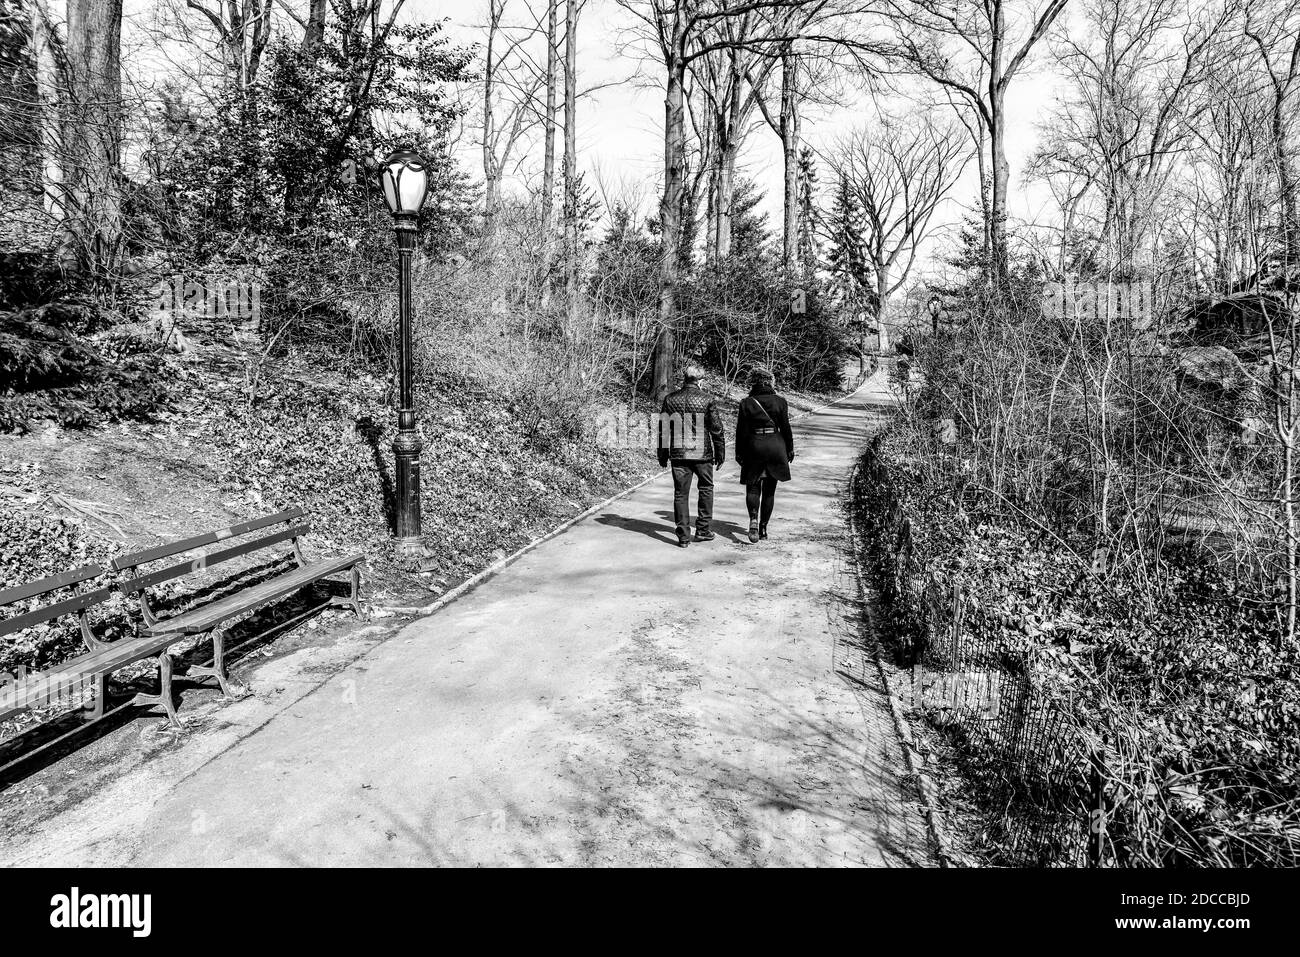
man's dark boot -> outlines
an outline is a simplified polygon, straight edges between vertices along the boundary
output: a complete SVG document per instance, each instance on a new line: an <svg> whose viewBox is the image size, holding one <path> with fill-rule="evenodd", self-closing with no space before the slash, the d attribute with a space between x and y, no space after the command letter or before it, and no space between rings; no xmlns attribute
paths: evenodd
<svg viewBox="0 0 1300 957"><path fill-rule="evenodd" d="M714 540L716 536L714 532L702 532L697 529L695 533L694 540L696 542L709 542Z"/></svg>
<svg viewBox="0 0 1300 957"><path fill-rule="evenodd" d="M684 549L687 548L690 543L690 539L684 538L679 537L676 542L677 546Z"/></svg>

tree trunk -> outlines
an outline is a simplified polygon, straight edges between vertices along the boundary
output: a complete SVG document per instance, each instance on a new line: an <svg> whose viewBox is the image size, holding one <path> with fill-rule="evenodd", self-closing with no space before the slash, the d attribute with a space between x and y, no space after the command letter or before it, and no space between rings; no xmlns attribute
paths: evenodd
<svg viewBox="0 0 1300 957"><path fill-rule="evenodd" d="M253 9L258 18L251 31L251 41L246 72L247 85L251 86L255 80L260 67L261 59L271 36L272 16L272 0L263 0L260 11L254 4Z"/></svg>
<svg viewBox="0 0 1300 957"><path fill-rule="evenodd" d="M738 153L737 143L729 142L719 161L717 193L715 203L716 227L715 256L719 262L729 256L731 247L735 188L735 171Z"/></svg>
<svg viewBox="0 0 1300 957"><path fill-rule="evenodd" d="M886 318L889 293L889 266L878 265L876 269L877 293L876 319L878 331L878 348L883 354L889 347L889 337L886 325Z"/></svg>
<svg viewBox="0 0 1300 957"><path fill-rule="evenodd" d="M992 234L991 230L992 214L990 194L991 178L988 171L989 164L986 152L986 142L985 125L982 118L976 117L978 136L976 143L976 156L979 179L979 195L981 208L982 242L982 250L986 261L992 261Z"/></svg>
<svg viewBox="0 0 1300 957"><path fill-rule="evenodd" d="M34 0L31 7L31 22L36 98L36 120L38 124L39 161L44 209L61 249L71 249L70 238L66 232L68 224L64 182L63 146L60 127L60 99L57 62L52 38L54 31L43 0Z"/></svg>
<svg viewBox="0 0 1300 957"><path fill-rule="evenodd" d="M782 51L782 88L780 122L784 171L782 264L787 276L797 273L799 228L798 184L799 164L799 123L797 82L798 62L791 43Z"/></svg>
<svg viewBox="0 0 1300 957"><path fill-rule="evenodd" d="M548 307L550 299L550 272L552 257L551 233L553 225L553 204L555 185L555 153L557 106L557 75L559 63L557 40L559 0L548 0L547 23L548 53L544 140L544 162L541 204L541 232L542 250L541 293L540 302L543 310Z"/></svg>
<svg viewBox="0 0 1300 957"><path fill-rule="evenodd" d="M1285 110L1285 86L1282 92L1275 93L1272 118L1272 133L1283 218L1283 248L1289 265L1293 264L1300 253L1300 222L1297 211L1296 185L1291 164L1292 160L1288 146L1288 120Z"/></svg>
<svg viewBox="0 0 1300 957"><path fill-rule="evenodd" d="M68 91L70 108L64 133L68 151L73 228L76 239L76 257L79 265L97 278L111 276L120 261L122 232L122 188L120 165L122 127L120 77L121 0L68 0L67 52L69 71Z"/></svg>
<svg viewBox="0 0 1300 957"><path fill-rule="evenodd" d="M1007 202L1009 183L1009 163L1006 156L1004 140L1004 103L1002 91L997 91L991 98L990 147L991 151L992 181L990 220L989 226L991 269L995 284L999 285L1005 280L1008 266L1008 256L1006 240Z"/></svg>
<svg viewBox="0 0 1300 957"><path fill-rule="evenodd" d="M681 52L681 36L673 36L673 53L669 56L665 111L664 189L660 205L661 249L658 315L660 330L656 342L654 361L654 379L655 401L660 403L671 387L676 346L677 299L680 270L681 211L685 172L684 95L686 65Z"/></svg>
<svg viewBox="0 0 1300 957"><path fill-rule="evenodd" d="M318 52L324 41L326 19L328 4L328 0L310 0L308 19L304 31L302 46L303 51L313 56Z"/></svg>
<svg viewBox="0 0 1300 957"><path fill-rule="evenodd" d="M731 248L735 186L735 171L741 143L744 115L742 91L742 73L739 67L736 51L731 50L729 62L731 66L729 80L731 96L725 110L718 113L719 123L718 135L719 163L715 212L716 218L716 234L713 252L719 262L729 256Z"/></svg>
<svg viewBox="0 0 1300 957"><path fill-rule="evenodd" d="M710 263L716 262L718 245L718 203L721 175L721 155L715 148L711 153L708 180L705 217L706 229L706 261ZM715 130L721 130L724 121L715 113Z"/></svg>
<svg viewBox="0 0 1300 957"><path fill-rule="evenodd" d="M489 17L483 76L483 106L482 161L484 180L484 219L485 231L490 238L494 228L499 177L493 146L495 123L493 104L493 92L496 66L493 59L496 35L501 16L502 5L496 0L490 0Z"/></svg>
<svg viewBox="0 0 1300 957"><path fill-rule="evenodd" d="M576 159L576 103L577 89L576 66L578 9L577 0L567 0L565 23L566 34L565 41L564 89L565 105L564 149L565 205L565 257L567 309L571 321L576 318L578 302L578 189Z"/></svg>

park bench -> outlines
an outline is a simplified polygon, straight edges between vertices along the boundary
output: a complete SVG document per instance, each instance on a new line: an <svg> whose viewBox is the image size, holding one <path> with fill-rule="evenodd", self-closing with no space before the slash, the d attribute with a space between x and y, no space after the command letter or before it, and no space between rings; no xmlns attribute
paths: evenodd
<svg viewBox="0 0 1300 957"><path fill-rule="evenodd" d="M112 570L130 576L117 582L117 587L123 594L136 597L143 619L137 641L159 660L159 694L137 694L136 703L163 705L172 724L178 724L171 686L173 667L169 650L172 644L195 635L209 635L213 645L212 666L190 666L189 675L214 677L225 695L231 694L225 667L224 629L233 619L288 596L313 583L342 572L350 572L351 594L332 597L319 607L347 605L361 616L359 564L364 556L350 555L308 562L303 555L299 539L311 530L300 507L121 556L112 561ZM231 593L199 603L160 618L149 599L150 589L169 581L200 573L206 568L285 543L291 543L294 567ZM145 566L232 539L245 540L146 572Z"/></svg>
<svg viewBox="0 0 1300 957"><path fill-rule="evenodd" d="M122 643L107 643L95 638L90 627L87 610L111 597L111 586L105 584L78 591L78 587L103 577L105 570L102 566L92 564L53 576L0 591L0 610L27 599L40 598L51 603L0 620L0 638L67 615L77 615L86 652L56 667L33 674L5 675L0 687L0 720L27 709L58 701L70 695L80 695L92 684L95 697L92 719L103 716L105 679L111 671L144 657L148 652L132 657ZM64 590L72 590L72 595L57 598Z"/></svg>
<svg viewBox="0 0 1300 957"><path fill-rule="evenodd" d="M207 634L213 641L213 665L189 667L190 676L215 676L224 694L231 695L225 667L224 629L234 618L287 596L315 582L345 571L350 573L351 593L334 597L309 612L331 605L347 605L360 615L360 554L308 562L302 552L300 538L311 530L300 507L293 509L119 557L110 569L127 577L111 583L104 567L94 564L0 591L0 610L36 598L49 603L0 619L0 638L69 615L77 615L85 652L55 667L30 674L0 676L0 720L27 709L94 696L90 721L104 717L106 680L114 671L151 657L158 658L160 694L137 694L133 704L162 704L171 723L178 724L171 688L172 674L171 646L188 637ZM251 585L160 618L149 603L150 588L286 542L291 544L294 567ZM93 635L87 611L108 599L114 590L137 599L144 620L133 637L106 642ZM244 540L153 571L144 571L144 566L232 539Z"/></svg>

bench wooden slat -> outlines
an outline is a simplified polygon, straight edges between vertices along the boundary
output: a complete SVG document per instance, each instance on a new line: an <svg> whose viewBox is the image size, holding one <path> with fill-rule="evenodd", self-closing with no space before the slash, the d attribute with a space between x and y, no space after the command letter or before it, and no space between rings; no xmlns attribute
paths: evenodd
<svg viewBox="0 0 1300 957"><path fill-rule="evenodd" d="M26 676L23 680L11 684L7 682L0 684L0 718L40 703L49 703L50 697L71 691L93 681L94 673L84 672L77 668L62 667L57 671L43 672Z"/></svg>
<svg viewBox="0 0 1300 957"><path fill-rule="evenodd" d="M104 587L77 595L71 598L0 621L0 636L7 635L63 615L73 613L107 599L111 594L112 588Z"/></svg>
<svg viewBox="0 0 1300 957"><path fill-rule="evenodd" d="M184 539L156 546L116 558L112 563L113 570L119 571L140 566L148 563L251 532L268 526L301 518L304 514L302 507L295 507L280 513L246 521L226 528L204 533Z"/></svg>
<svg viewBox="0 0 1300 957"><path fill-rule="evenodd" d="M284 596L312 582L352 567L363 560L360 554L319 561L293 570L234 594L167 619L148 627L147 632L152 635L196 634L208 631L223 621Z"/></svg>
<svg viewBox="0 0 1300 957"><path fill-rule="evenodd" d="M197 559L172 565L158 571L135 577L119 584L121 591L127 595L191 573L196 573L207 567L214 566L230 559L305 535L310 531L310 524L295 525L274 534L209 553Z"/></svg>
<svg viewBox="0 0 1300 957"><path fill-rule="evenodd" d="M102 575L106 569L97 564L90 564L76 569L0 591L0 607L20 600L79 583Z"/></svg>
<svg viewBox="0 0 1300 957"><path fill-rule="evenodd" d="M78 678L92 679L99 674L107 674L119 668L156 654L177 640L175 636L146 635L136 638L119 640L101 650L85 654L14 685L0 685L0 719L29 707L61 684L65 687L75 684Z"/></svg>

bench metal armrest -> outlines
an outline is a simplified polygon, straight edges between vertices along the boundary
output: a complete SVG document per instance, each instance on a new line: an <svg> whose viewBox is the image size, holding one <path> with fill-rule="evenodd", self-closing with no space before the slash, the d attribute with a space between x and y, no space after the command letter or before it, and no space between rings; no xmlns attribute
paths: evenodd
<svg viewBox="0 0 1300 957"><path fill-rule="evenodd" d="M90 627L86 609L82 608L79 612L78 617L82 638L88 652L100 651L109 647L109 643L103 641L95 637Z"/></svg>

